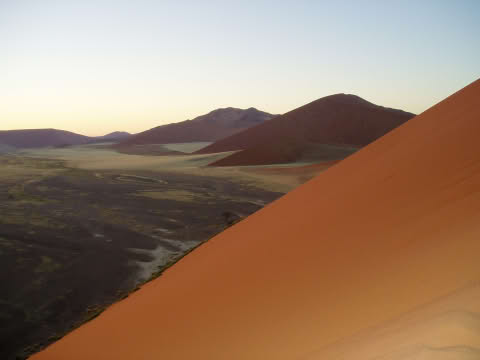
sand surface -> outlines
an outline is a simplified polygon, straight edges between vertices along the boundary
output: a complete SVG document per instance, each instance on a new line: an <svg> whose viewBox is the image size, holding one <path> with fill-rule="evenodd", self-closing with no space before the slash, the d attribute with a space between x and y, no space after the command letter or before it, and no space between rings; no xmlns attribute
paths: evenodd
<svg viewBox="0 0 480 360"><path fill-rule="evenodd" d="M35 356L33 360L119 359L195 359L199 360L230 359L383 359L387 360L408 359L477 359L479 332L478 283L480 279L480 120L480 80L472 84L243 221L222 233L180 261L162 276L82 327Z"/></svg>
<svg viewBox="0 0 480 360"><path fill-rule="evenodd" d="M124 154L109 148L100 148L96 145L87 145L75 146L64 148L42 148L21 150L18 154L29 157L55 159L66 161L67 166L90 170L138 170L178 172L185 174L225 178L235 181L246 182L266 190L285 193L300 185L335 163L331 161L314 164L310 162L285 164L237 167L210 167L206 165L231 154L231 152L210 154L164 155L160 156ZM169 144L164 146L173 146L176 150L194 149L200 145L197 143L187 143L183 144Z"/></svg>

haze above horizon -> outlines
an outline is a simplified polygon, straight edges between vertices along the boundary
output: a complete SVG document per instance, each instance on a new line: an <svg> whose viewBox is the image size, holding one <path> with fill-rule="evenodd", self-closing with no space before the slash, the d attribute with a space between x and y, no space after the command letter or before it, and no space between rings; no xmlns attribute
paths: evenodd
<svg viewBox="0 0 480 360"><path fill-rule="evenodd" d="M0 0L0 65L0 130L28 128L56 128L88 135L102 135L114 131L138 132L163 124L190 119L221 107L255 108L272 113L284 113L321 97L337 93L351 93L377 104L418 113L480 77L479 23L480 3L475 0L455 1L425 1L408 4L390 1L344 1L335 3L322 1L252 1L248 2L218 1L198 2L194 1L114 0L56 1Z"/></svg>

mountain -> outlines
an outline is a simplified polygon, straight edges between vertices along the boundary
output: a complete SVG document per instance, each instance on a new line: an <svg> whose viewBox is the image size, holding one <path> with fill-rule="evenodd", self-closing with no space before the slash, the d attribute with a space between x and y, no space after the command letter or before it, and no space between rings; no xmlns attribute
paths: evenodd
<svg viewBox="0 0 480 360"><path fill-rule="evenodd" d="M89 143L93 143L112 142L117 143L127 139L134 135L127 132L117 131L101 136L91 137L89 141Z"/></svg>
<svg viewBox="0 0 480 360"><path fill-rule="evenodd" d="M101 139L109 140L114 139L116 140L128 138L132 136L133 135L127 132L117 131L114 132L110 133L105 135L96 137L96 138Z"/></svg>
<svg viewBox="0 0 480 360"><path fill-rule="evenodd" d="M480 131L480 79L473 83L324 172L320 175L218 235L182 259L161 276L37 355L31 360L64 359L171 359L248 360L339 359L349 360L478 359L480 344L480 192L480 143L477 138Z"/></svg>
<svg viewBox="0 0 480 360"><path fill-rule="evenodd" d="M26 129L24 130L12 130L0 131L0 152L10 151L14 148L23 148L58 147L96 143L108 141L109 142L118 142L132 136L130 133L126 132L116 131L103 136L91 137L82 135L67 131L54 129Z"/></svg>
<svg viewBox="0 0 480 360"><path fill-rule="evenodd" d="M27 129L23 130L14 130L0 131L0 144L6 145L18 148L30 148L54 146L75 145L85 144L89 142L91 138L86 136L80 135L72 132L54 129Z"/></svg>
<svg viewBox="0 0 480 360"><path fill-rule="evenodd" d="M319 99L262 124L218 141L198 151L197 153L212 153L237 150L241 150L213 164L218 166L271 164L292 162L307 157L311 160L319 159L332 160L345 157L345 148L357 148L365 146L413 117L414 114L398 110L375 105L355 95L338 94ZM324 145L335 145L330 148Z"/></svg>
<svg viewBox="0 0 480 360"><path fill-rule="evenodd" d="M192 120L187 120L182 122L159 126L154 128L137 134L120 143L121 146L152 144L184 143L189 142L212 142L259 124L274 117L274 115L251 108L244 110L230 107L215 110L205 115L200 116Z"/></svg>

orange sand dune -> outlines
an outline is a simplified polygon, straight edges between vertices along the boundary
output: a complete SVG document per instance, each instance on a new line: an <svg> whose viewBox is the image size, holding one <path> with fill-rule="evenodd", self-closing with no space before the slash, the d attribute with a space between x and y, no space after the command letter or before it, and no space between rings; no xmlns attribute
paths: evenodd
<svg viewBox="0 0 480 360"><path fill-rule="evenodd" d="M353 336L341 340L312 353L302 359L306 360L323 359L342 359L367 360L371 359L392 360L408 359L413 360L480 360L480 282L461 289L439 299L408 312L400 317L375 327L363 330Z"/></svg>
<svg viewBox="0 0 480 360"><path fill-rule="evenodd" d="M435 321L445 324L443 338L447 338L449 329L455 329L455 343L469 353L461 357L443 356L439 359L472 358L478 350L479 308L471 304L472 295L478 299L478 289L474 283L480 281L480 109L480 80L472 84L245 220L224 232L182 260L158 279L150 283L97 318L35 356L34 360L119 359L262 359L358 359L348 346L359 347L364 360L380 355L380 359L436 359L435 355L426 353L401 336L410 326L422 333L417 336L428 340L423 332L438 328ZM423 322L425 330L412 324L407 317L420 311L417 319L438 315L446 296L456 291L461 293L450 307L466 314ZM377 339L386 343L383 354L376 346L369 347L369 330L387 332L398 331L397 335Z"/></svg>

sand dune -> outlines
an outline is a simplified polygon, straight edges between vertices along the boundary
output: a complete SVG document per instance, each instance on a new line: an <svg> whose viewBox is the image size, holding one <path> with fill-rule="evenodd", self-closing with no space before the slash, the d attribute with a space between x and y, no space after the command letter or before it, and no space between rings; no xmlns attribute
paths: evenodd
<svg viewBox="0 0 480 360"><path fill-rule="evenodd" d="M92 321L35 356L34 360L79 359L277 359L446 359L476 359L480 346L478 334L480 263L480 167L479 116L480 80L473 83L250 217L222 233L183 259L163 275Z"/></svg>
<svg viewBox="0 0 480 360"><path fill-rule="evenodd" d="M278 164L306 160L314 161L339 160L348 156L357 148L365 146L405 122L414 117L414 114L373 104L355 95L337 94L321 98L261 124L215 142L198 151L197 153L211 153L242 150L212 164L218 166Z"/></svg>
<svg viewBox="0 0 480 360"><path fill-rule="evenodd" d="M330 345L303 358L303 360L326 359L346 359L365 360L369 359L388 360L399 360L403 359L416 360L445 360L450 359L461 360L480 359L480 282L468 286L439 299L415 309L393 320L372 328L364 330L353 336Z"/></svg>

